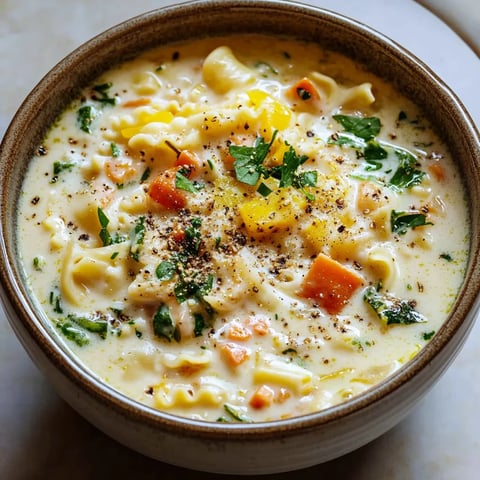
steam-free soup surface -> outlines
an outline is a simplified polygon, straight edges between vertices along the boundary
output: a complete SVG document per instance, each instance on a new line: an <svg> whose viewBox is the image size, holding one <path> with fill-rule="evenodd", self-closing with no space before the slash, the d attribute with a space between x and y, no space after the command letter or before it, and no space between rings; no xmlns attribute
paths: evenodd
<svg viewBox="0 0 480 480"><path fill-rule="evenodd" d="M245 36L211 39L155 49L100 76L61 116L43 140L25 178L19 212L19 245L30 286L53 330L91 372L127 396L158 409L198 419L231 422L281 419L317 411L350 399L388 377L417 354L441 327L454 303L464 275L469 228L462 184L449 152L430 127L427 117L388 85L341 56L311 44L270 38Z"/></svg>

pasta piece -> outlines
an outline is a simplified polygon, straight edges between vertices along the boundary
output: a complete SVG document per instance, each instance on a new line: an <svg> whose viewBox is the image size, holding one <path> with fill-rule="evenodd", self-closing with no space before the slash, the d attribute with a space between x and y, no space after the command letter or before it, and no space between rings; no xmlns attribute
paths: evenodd
<svg viewBox="0 0 480 480"><path fill-rule="evenodd" d="M220 381L212 377L202 377L199 384L163 382L154 387L154 400L156 408L168 409L178 407L194 408L203 407L217 407L226 401L228 397L228 387Z"/></svg>
<svg viewBox="0 0 480 480"><path fill-rule="evenodd" d="M202 73L206 84L216 92L221 94L238 87L245 86L254 82L254 72L237 60L230 48L226 46L221 46L212 51L204 60Z"/></svg>
<svg viewBox="0 0 480 480"><path fill-rule="evenodd" d="M126 262L129 252L129 244L126 242L98 248L87 248L69 241L64 255L61 276L61 287L62 295L72 304L77 306L88 305L94 301L101 305L110 304L112 300L125 290L126 280L128 276L128 270Z"/></svg>
<svg viewBox="0 0 480 480"><path fill-rule="evenodd" d="M260 364L254 367L253 378L254 382L258 384L273 384L288 388L297 394L301 395L305 395L309 393L313 390L313 375L311 371L292 363L287 363L282 359L274 357L266 357L260 361Z"/></svg>

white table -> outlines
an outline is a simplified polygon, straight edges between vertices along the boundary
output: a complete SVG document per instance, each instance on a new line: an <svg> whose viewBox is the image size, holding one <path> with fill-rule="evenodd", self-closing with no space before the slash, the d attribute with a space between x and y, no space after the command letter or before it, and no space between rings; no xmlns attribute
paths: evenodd
<svg viewBox="0 0 480 480"><path fill-rule="evenodd" d="M119 445L88 424L57 396L26 355L0 310L0 478L8 480L35 479L137 478L142 480L179 478L204 479L236 478L183 470L148 459ZM301 478L305 479L336 478L361 480L380 479L404 480L415 479L428 480L459 479L466 480L480 478L480 415L478 411L480 400L480 323L477 323L463 350L447 373L409 417L387 434L363 448L337 460L294 474L279 474L267 478L282 479ZM25 95L55 63L81 43L102 30L132 16L172 2L157 0L136 0L130 3L111 0L0 0L0 137ZM312 3L346 14L370 25L397 40L431 65L460 96L480 126L480 97L477 93L480 79L480 60L454 32L431 13L411 0L319 0ZM474 49L479 52L480 11L476 0L421 0L449 22Z"/></svg>

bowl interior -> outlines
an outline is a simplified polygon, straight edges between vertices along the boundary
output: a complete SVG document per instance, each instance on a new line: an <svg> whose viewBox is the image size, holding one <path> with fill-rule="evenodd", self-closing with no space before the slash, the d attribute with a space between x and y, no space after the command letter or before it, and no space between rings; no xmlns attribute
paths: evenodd
<svg viewBox="0 0 480 480"><path fill-rule="evenodd" d="M286 2L254 1L233 1L227 2L210 1L188 3L151 12L130 20L98 36L82 46L61 62L40 82L22 105L6 133L0 150L1 192L1 220L3 256L0 267L5 297L9 298L18 315L18 319L68 375L75 376L82 370L61 358L65 353L55 341L43 337L41 322L32 318L36 308L34 299L30 298L16 246L16 207L22 181L30 159L50 125L81 89L109 67L124 61L153 46L201 37L245 33L262 33L317 42L330 49L339 51L364 65L366 69L394 84L401 92L419 105L447 144L462 173L470 207L471 237L470 259L465 281L452 314L434 340L410 363L375 389L337 407L310 416L313 422L324 422L372 403L377 398L386 395L428 364L459 328L468 329L464 322L468 312L475 308L480 284L478 264L479 260L479 248L480 150L478 133L464 108L454 94L423 64L399 46L368 28L334 13L303 5ZM155 411L156 416L167 415ZM103 387L105 396L109 388Z"/></svg>

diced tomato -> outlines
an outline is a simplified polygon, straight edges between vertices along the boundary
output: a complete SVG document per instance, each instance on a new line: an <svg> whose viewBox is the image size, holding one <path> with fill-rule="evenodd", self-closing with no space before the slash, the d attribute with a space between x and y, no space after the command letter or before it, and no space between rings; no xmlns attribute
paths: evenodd
<svg viewBox="0 0 480 480"><path fill-rule="evenodd" d="M338 262L323 254L319 254L314 261L304 279L300 295L314 300L330 314L335 314L339 313L349 300L357 288L363 284L363 278L355 272Z"/></svg>

